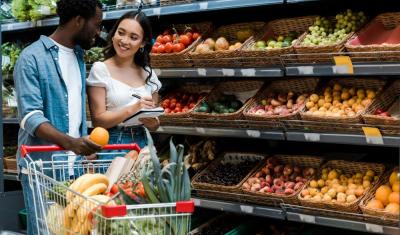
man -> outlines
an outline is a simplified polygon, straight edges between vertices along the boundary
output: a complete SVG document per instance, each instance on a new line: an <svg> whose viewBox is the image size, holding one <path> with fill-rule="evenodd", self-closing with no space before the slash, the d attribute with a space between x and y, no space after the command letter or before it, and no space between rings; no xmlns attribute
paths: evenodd
<svg viewBox="0 0 400 235"><path fill-rule="evenodd" d="M90 49L99 34L102 20L102 6L99 0L58 0L57 5L57 13L60 19L59 25L53 34L49 37L43 36L23 51L17 62L14 72L14 79L17 93L18 109L20 125L18 140L18 145L43 145L56 144L78 155L88 155L100 151L101 147L84 137L87 133L85 103L85 79L86 73L83 58L83 49ZM38 227L41 223L36 221L34 205L39 205L29 186L26 163L18 151L18 164L21 172L20 176L24 194L25 205L28 212L28 234L40 234ZM29 154L33 160L41 159L47 161L51 160L51 153L35 153Z"/></svg>

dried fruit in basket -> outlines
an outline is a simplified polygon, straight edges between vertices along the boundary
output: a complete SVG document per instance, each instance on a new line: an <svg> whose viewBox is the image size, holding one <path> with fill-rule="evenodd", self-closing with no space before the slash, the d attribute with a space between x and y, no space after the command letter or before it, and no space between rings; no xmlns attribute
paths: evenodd
<svg viewBox="0 0 400 235"><path fill-rule="evenodd" d="M213 139L208 139L210 140L201 141L195 144L190 145L188 154L185 157L185 164L187 168L191 168L196 172L200 171L201 170L208 165L208 163L214 159L216 155L216 141Z"/></svg>
<svg viewBox="0 0 400 235"><path fill-rule="evenodd" d="M104 146L108 144L109 138L109 134L107 130L101 127L96 127L91 133L89 137L89 139L96 143L97 144L101 146Z"/></svg>
<svg viewBox="0 0 400 235"><path fill-rule="evenodd" d="M369 89L365 89L353 87L342 87L342 85L336 82L332 87L328 86L324 89L323 95L313 94L311 95L306 104L307 112L305 113L317 116L338 117L353 117L361 113L371 104L375 97L377 92L376 90Z"/></svg>
<svg viewBox="0 0 400 235"><path fill-rule="evenodd" d="M324 168L321 175L320 179L311 180L307 187L302 190L301 195L303 199L307 199L319 202L324 201L322 202L345 203L351 203L362 197L365 193L378 178L373 170L370 169L363 173L361 172L357 172L352 175L348 174L344 174L340 169L336 169Z"/></svg>
<svg viewBox="0 0 400 235"><path fill-rule="evenodd" d="M281 115L288 115L296 112L300 110L304 107L306 98L307 99L310 94L306 94L296 95L291 91L286 94L284 93L277 94L271 93L264 99L263 99L258 103L247 111L249 114L262 115L268 116Z"/></svg>

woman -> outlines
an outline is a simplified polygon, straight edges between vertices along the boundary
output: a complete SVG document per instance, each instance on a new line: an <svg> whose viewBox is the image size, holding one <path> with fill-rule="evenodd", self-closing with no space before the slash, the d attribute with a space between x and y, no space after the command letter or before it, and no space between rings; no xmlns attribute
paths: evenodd
<svg viewBox="0 0 400 235"><path fill-rule="evenodd" d="M98 62L94 63L87 81L87 88L89 103L93 126L99 126L108 129L110 136L109 144L137 143L141 147L147 146L147 141L143 126L141 125L123 128L118 125L142 109L147 109L154 108L158 102L158 92L161 87L161 84L149 63L150 59L151 43L152 35L150 22L143 12L128 12L119 19L109 34L108 45L104 50L105 58L105 62ZM147 118L141 120L145 127L151 130L157 129L159 125L158 119L152 118Z"/></svg>

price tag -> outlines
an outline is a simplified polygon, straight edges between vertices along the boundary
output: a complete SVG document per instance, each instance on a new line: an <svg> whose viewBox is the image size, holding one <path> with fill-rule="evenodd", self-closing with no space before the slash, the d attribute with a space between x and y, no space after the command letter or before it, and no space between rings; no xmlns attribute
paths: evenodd
<svg viewBox="0 0 400 235"><path fill-rule="evenodd" d="M368 232L377 233L383 234L384 233L383 228L381 225L372 224L366 223L365 226L366 224L366 229Z"/></svg>
<svg viewBox="0 0 400 235"><path fill-rule="evenodd" d="M103 19L107 19L107 12L103 12Z"/></svg>
<svg viewBox="0 0 400 235"><path fill-rule="evenodd" d="M37 27L41 27L43 23L42 22L44 21L40 20L38 21L37 21L35 26Z"/></svg>
<svg viewBox="0 0 400 235"><path fill-rule="evenodd" d="M354 74L354 71L352 62L350 57L348 56L334 56L334 59L336 66L342 66L346 68L347 74Z"/></svg>
<svg viewBox="0 0 400 235"><path fill-rule="evenodd" d="M234 69L222 69L222 72L223 76L234 76L235 72Z"/></svg>
<svg viewBox="0 0 400 235"><path fill-rule="evenodd" d="M299 65L298 70L299 75L312 75L314 73L313 66L300 66Z"/></svg>
<svg viewBox="0 0 400 235"><path fill-rule="evenodd" d="M15 99L9 98L7 100L8 107L17 107L17 103Z"/></svg>
<svg viewBox="0 0 400 235"><path fill-rule="evenodd" d="M311 223L315 223L315 216L300 214L299 217L300 215L300 219L302 222Z"/></svg>
<svg viewBox="0 0 400 235"><path fill-rule="evenodd" d="M201 206L201 200L199 199L194 199L194 205L197 206Z"/></svg>
<svg viewBox="0 0 400 235"><path fill-rule="evenodd" d="M205 129L200 127L197 127L195 128L196 132L203 134L207 133L206 132Z"/></svg>
<svg viewBox="0 0 400 235"><path fill-rule="evenodd" d="M316 142L320 141L320 134L316 133L304 133L304 136L307 141Z"/></svg>
<svg viewBox="0 0 400 235"><path fill-rule="evenodd" d="M208 71L204 68L198 68L197 71L199 76L206 76L207 72Z"/></svg>
<svg viewBox="0 0 400 235"><path fill-rule="evenodd" d="M261 132L257 130L246 130L247 135L254 138L259 138L261 136Z"/></svg>
<svg viewBox="0 0 400 235"><path fill-rule="evenodd" d="M160 16L161 14L161 8L157 7L159 8L153 8L153 15Z"/></svg>
<svg viewBox="0 0 400 235"><path fill-rule="evenodd" d="M14 24L10 23L5 25L7 27L5 27L7 31L9 31L13 30L13 25Z"/></svg>
<svg viewBox="0 0 400 235"><path fill-rule="evenodd" d="M200 10L207 10L208 8L208 2L203 2L199 3Z"/></svg>
<svg viewBox="0 0 400 235"><path fill-rule="evenodd" d="M256 72L256 70L254 69L241 69L241 72L243 76L252 77L254 77Z"/></svg>
<svg viewBox="0 0 400 235"><path fill-rule="evenodd" d="M370 144L375 144L382 145L384 144L382 136L378 128L370 127L362 127L364 133L366 138L366 142Z"/></svg>
<svg viewBox="0 0 400 235"><path fill-rule="evenodd" d="M160 127L156 130L159 132L164 132L164 130L162 126L158 126Z"/></svg>
<svg viewBox="0 0 400 235"><path fill-rule="evenodd" d="M162 73L163 72L159 69L154 69L154 72L158 75L156 76L160 76Z"/></svg>
<svg viewBox="0 0 400 235"><path fill-rule="evenodd" d="M241 205L240 204L240 208L243 213L247 213L249 214L253 213L254 209L254 208L253 206Z"/></svg>

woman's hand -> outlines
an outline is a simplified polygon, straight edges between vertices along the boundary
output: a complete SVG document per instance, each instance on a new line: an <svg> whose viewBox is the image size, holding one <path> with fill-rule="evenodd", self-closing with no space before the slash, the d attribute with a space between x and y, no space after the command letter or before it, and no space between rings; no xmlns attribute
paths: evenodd
<svg viewBox="0 0 400 235"><path fill-rule="evenodd" d="M141 109L151 109L155 108L155 104L152 97L150 96L144 96L146 97L142 97L139 101L138 99L138 102L133 105L136 105L138 108L138 112Z"/></svg>
<svg viewBox="0 0 400 235"><path fill-rule="evenodd" d="M159 119L157 118L142 118L138 120L143 123L145 127L151 131L155 131L159 128L160 124Z"/></svg>

